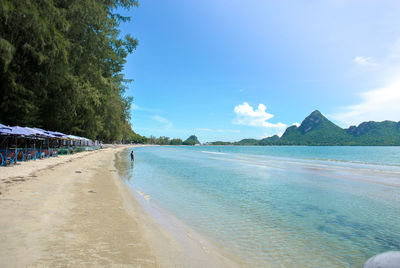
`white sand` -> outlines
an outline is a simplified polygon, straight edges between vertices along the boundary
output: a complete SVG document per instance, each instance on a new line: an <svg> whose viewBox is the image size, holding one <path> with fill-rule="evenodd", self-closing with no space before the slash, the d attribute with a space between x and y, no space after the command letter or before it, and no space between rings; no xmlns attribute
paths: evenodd
<svg viewBox="0 0 400 268"><path fill-rule="evenodd" d="M189 247L194 249L188 255L187 244L182 243L144 212L138 201L118 176L113 161L116 153L127 147L117 146L98 151L81 153L42 160L31 161L10 167L0 167L0 267L51 266L108 266L157 267L230 267L236 265L213 250L204 250L204 246L194 241Z"/></svg>

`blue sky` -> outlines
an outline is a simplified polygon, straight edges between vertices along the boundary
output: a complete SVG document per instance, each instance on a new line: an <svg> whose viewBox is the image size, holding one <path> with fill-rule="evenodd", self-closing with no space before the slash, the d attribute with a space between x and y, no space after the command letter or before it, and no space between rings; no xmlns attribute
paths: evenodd
<svg viewBox="0 0 400 268"><path fill-rule="evenodd" d="M137 133L147 136L170 136L184 139L192 134L196 134L201 142L218 140L233 141L245 138L259 138L282 133L286 127L302 121L313 110L318 109L330 119L343 127L369 120L381 121L387 119L400 121L400 1L338 0L323 1L311 0L296 1L234 0L171 0L167 1L142 0L139 8L121 12L132 17L131 21L120 26L122 34L130 33L140 41L136 51L128 57L124 72L127 77L135 80L128 86L127 94L135 97L132 109L132 126Z"/></svg>

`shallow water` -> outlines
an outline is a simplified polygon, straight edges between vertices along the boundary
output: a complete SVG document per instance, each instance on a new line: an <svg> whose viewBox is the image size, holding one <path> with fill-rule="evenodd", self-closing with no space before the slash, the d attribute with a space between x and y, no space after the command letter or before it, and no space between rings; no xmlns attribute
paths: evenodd
<svg viewBox="0 0 400 268"><path fill-rule="evenodd" d="M371 255L390 250L400 250L400 147L269 147L197 146L193 147L151 147L135 148L135 166L129 166L122 175L127 178L133 191L144 193L150 201L161 207L207 238L223 250L243 260L246 265L257 266L316 267L360 267ZM122 159L129 159L127 150Z"/></svg>

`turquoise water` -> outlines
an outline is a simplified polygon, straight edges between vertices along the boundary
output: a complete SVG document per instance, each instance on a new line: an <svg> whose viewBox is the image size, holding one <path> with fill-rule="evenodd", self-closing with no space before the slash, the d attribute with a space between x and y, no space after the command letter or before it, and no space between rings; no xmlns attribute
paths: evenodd
<svg viewBox="0 0 400 268"><path fill-rule="evenodd" d="M206 146L182 147L151 147L135 148L135 166L128 174L130 187L135 191L139 190L150 196L151 201L166 210L204 236L224 251L236 256L249 266L320 267L360 267L371 255L390 250L400 250L400 147L262 147ZM128 151L123 158L128 159Z"/></svg>

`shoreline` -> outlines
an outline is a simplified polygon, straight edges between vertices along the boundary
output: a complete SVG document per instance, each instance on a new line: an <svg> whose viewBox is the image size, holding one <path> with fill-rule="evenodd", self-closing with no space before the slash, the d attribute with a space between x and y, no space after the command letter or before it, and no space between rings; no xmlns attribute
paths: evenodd
<svg viewBox="0 0 400 268"><path fill-rule="evenodd" d="M232 266L231 262L214 252L209 252L196 248L190 251L193 255L189 255L185 245L147 213L140 203L139 197L132 192L120 177L116 168L116 155L125 149L136 147L132 145L125 146L113 146L99 151L87 152L51 159L32 161L12 167L6 167L5 173L1 168L0 181L0 262L1 267L76 265L114 266L116 265L148 267L183 266L199 267L206 265L210 267ZM197 242L193 240L192 248Z"/></svg>
<svg viewBox="0 0 400 268"><path fill-rule="evenodd" d="M131 182L121 178L118 180L121 187L122 191L127 191L127 199L134 198L133 202L138 203L141 211L140 216L143 224L145 236L161 261L168 266L181 267L238 267L241 262L209 241L206 237L200 234L176 217L157 203L152 200L150 196L140 190ZM120 156L123 152L119 152L115 161L116 165L124 161ZM124 169L120 165L119 169Z"/></svg>

